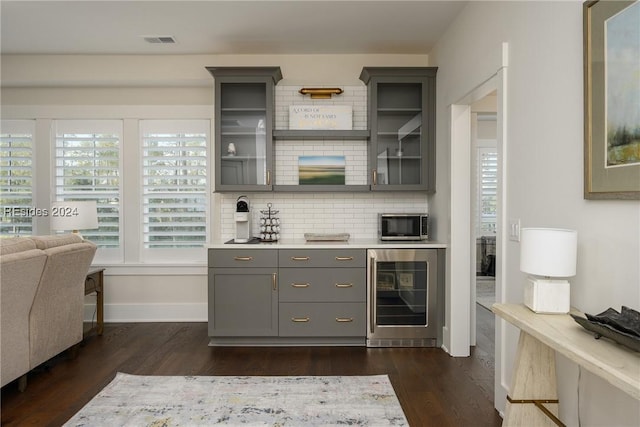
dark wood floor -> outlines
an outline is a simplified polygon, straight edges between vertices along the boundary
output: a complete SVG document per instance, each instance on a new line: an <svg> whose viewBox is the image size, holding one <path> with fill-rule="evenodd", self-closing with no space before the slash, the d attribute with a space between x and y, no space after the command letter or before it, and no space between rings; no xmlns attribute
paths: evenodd
<svg viewBox="0 0 640 427"><path fill-rule="evenodd" d="M476 346L491 359L492 364L495 350L495 334L494 330L495 326L495 315L488 309L476 303Z"/></svg>
<svg viewBox="0 0 640 427"><path fill-rule="evenodd" d="M112 380L117 372L144 375L365 375L388 374L411 426L499 426L502 420L493 407L493 355L479 347L473 348L471 358L452 358L440 349L430 348L405 348L383 349L356 347L277 347L261 348L239 347L207 347L207 325L203 323L138 323L134 324L107 324L103 336L90 336L85 339L75 359L63 354L30 373L26 391L20 394L14 381L2 389L1 422L3 426L59 426L65 422Z"/></svg>

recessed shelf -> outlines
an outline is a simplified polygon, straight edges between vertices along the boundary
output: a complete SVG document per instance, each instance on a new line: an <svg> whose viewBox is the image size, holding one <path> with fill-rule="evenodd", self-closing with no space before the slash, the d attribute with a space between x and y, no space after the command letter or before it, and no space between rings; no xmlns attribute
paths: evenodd
<svg viewBox="0 0 640 427"><path fill-rule="evenodd" d="M366 139L370 137L370 130L286 130L273 130L273 137L277 139L284 140L313 139L353 140Z"/></svg>
<svg viewBox="0 0 640 427"><path fill-rule="evenodd" d="M234 161L253 160L264 160L267 158L263 156L249 156L237 155L235 156L221 156L221 160L228 161Z"/></svg>
<svg viewBox="0 0 640 427"><path fill-rule="evenodd" d="M359 191L366 192L370 191L370 185L297 185L293 184L291 185L274 185L274 191L279 192L317 192L315 193L324 192L355 192Z"/></svg>
<svg viewBox="0 0 640 427"><path fill-rule="evenodd" d="M267 108L258 106L256 107L223 107L221 108L221 112L265 112Z"/></svg>
<svg viewBox="0 0 640 427"><path fill-rule="evenodd" d="M422 111L422 109L420 108L379 108L376 110L380 113L418 113Z"/></svg>

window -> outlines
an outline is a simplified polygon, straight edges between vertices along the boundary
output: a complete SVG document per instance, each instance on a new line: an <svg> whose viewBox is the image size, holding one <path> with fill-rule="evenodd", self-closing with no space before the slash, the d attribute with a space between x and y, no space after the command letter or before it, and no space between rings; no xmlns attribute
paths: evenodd
<svg viewBox="0 0 640 427"><path fill-rule="evenodd" d="M35 124L35 120L2 120L0 134L0 205L2 209L2 216L0 222L0 235L7 236L29 235L33 234L33 217L45 214L34 212L33 201L34 169L33 153Z"/></svg>
<svg viewBox="0 0 640 427"><path fill-rule="evenodd" d="M106 250L119 250L121 240L121 225L120 221L121 205L121 175L120 154L122 134L122 122L117 120L60 120L55 122L55 178L54 183L55 201L66 201L97 200L99 228L95 230L82 230L83 236L98 245L103 255Z"/></svg>
<svg viewBox="0 0 640 427"><path fill-rule="evenodd" d="M144 250L165 249L173 249L170 253L179 258L184 257L184 252L176 253L175 249L203 248L207 240L207 233L209 194L207 179L207 165L209 130L209 120L142 120L140 124L142 144L142 229Z"/></svg>
<svg viewBox="0 0 640 427"><path fill-rule="evenodd" d="M477 169L478 173L478 177L477 181L478 185L478 235L491 235L496 233L497 186L497 153L495 147L480 146L478 149L478 165Z"/></svg>

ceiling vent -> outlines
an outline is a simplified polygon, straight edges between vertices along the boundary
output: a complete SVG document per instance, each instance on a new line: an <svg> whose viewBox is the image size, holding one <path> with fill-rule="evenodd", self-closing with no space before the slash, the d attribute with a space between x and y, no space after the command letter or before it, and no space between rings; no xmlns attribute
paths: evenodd
<svg viewBox="0 0 640 427"><path fill-rule="evenodd" d="M155 44L175 44L176 42L175 38L172 36L143 36L144 40L148 43Z"/></svg>

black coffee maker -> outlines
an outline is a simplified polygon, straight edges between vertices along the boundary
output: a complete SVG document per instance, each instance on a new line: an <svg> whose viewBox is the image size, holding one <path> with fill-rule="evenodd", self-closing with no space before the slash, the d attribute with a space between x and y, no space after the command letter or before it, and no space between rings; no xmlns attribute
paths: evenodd
<svg viewBox="0 0 640 427"><path fill-rule="evenodd" d="M234 243L247 243L251 238L251 219L249 205L249 199L245 196L239 196L236 202L235 225L235 234Z"/></svg>

